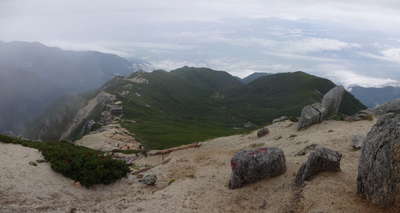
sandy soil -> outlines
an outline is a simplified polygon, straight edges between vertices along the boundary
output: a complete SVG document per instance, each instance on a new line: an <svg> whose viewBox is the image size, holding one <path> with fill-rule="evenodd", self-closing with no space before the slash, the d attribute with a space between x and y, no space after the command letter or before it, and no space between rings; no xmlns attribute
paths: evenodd
<svg viewBox="0 0 400 213"><path fill-rule="evenodd" d="M351 147L351 137L356 134L366 134L374 122L370 121L353 122L327 121L300 132L295 131L295 124L288 121L269 126L271 134L262 138L257 138L256 133L219 138L205 142L199 148L177 151L164 156L154 156L137 160L137 166L151 165L155 167L144 174L156 174L159 180L156 186L146 186L139 183L136 177L132 175L114 184L107 186L98 186L92 189L86 189L76 185L71 181L53 172L47 163L39 164L36 168L28 163L42 158L38 151L15 145L0 144L0 212L122 212L126 213L137 212L233 212L361 212L365 213L380 212L399 212L400 210L383 210L371 205L356 195L356 180L358 160L361 151L353 151ZM286 173L278 177L268 179L234 190L229 190L227 186L230 175L230 158L239 150L259 146L278 147L284 150L288 169ZM307 183L303 190L296 190L292 186L296 172L308 156L294 156L298 151L313 143L337 150L343 154L341 172L335 173L322 173ZM278 135L283 138L277 140Z"/></svg>

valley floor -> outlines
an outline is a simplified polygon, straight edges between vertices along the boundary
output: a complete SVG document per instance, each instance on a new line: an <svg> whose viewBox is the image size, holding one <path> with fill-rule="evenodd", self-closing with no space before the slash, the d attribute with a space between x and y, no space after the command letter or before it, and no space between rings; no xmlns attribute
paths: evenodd
<svg viewBox="0 0 400 213"><path fill-rule="evenodd" d="M365 213L399 211L393 210L385 211L370 204L356 195L356 177L360 151L353 151L351 145L351 136L358 134L366 134L374 123L370 121L350 122L336 121L327 121L300 132L295 131L296 124L286 121L269 126L270 134L261 138L256 138L256 133L218 138L205 142L198 148L177 151L164 156L154 156L138 160L135 164L156 166L144 174L155 174L159 177L156 186L147 186L139 183L134 175L108 186L97 186L92 189L86 189L52 171L47 163L40 163L37 167L29 165L29 161L35 161L42 158L41 154L36 150L16 145L0 143L0 213L14 212L124 212L128 213L137 212L232 212L361 212ZM287 172L280 176L268 179L234 190L226 188L231 174L230 159L239 150L252 147L263 146L279 147L285 152L287 163ZM341 167L343 171L336 173L322 173L307 183L303 190L296 190L292 186L296 172L308 156L294 156L299 151L311 144L318 144L339 151L343 154Z"/></svg>

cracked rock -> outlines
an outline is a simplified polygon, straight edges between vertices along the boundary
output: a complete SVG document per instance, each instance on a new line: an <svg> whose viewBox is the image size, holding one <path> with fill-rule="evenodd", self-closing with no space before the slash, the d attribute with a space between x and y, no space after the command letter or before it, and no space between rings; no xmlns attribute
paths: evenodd
<svg viewBox="0 0 400 213"><path fill-rule="evenodd" d="M235 155L231 160L232 173L231 178L229 184L229 189L234 189L239 188L246 184L255 182L263 179L269 177L274 177L285 173L286 169L286 163L284 154L282 150L278 148L268 148L264 147L259 149L249 150L244 150L237 153Z"/></svg>
<svg viewBox="0 0 400 213"><path fill-rule="evenodd" d="M357 192L363 197L373 203L383 207L389 207L400 201L395 197L399 193L400 173L400 114L388 113L390 114L383 115L372 128L365 139L360 158L357 179Z"/></svg>
<svg viewBox="0 0 400 213"><path fill-rule="evenodd" d="M309 155L307 160L301 167L297 173L295 181L295 186L302 186L306 180L310 180L314 176L321 172L327 171L331 171L335 172L340 171L340 163L342 156L342 154L336 151L326 148L317 146L316 150Z"/></svg>

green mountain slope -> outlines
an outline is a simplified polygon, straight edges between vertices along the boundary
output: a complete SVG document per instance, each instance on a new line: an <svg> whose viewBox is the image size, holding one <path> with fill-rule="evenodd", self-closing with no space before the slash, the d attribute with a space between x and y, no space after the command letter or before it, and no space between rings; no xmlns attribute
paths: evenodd
<svg viewBox="0 0 400 213"><path fill-rule="evenodd" d="M115 78L104 85L101 90L116 96L117 100L122 101L123 105L123 116L121 122L122 126L134 133L136 138L149 148L154 149L166 148L222 136L242 133L268 123L273 119L282 115L293 116L299 116L301 110L305 105L320 101L323 95L336 85L331 81L301 72L276 74L258 78L247 85L226 72L212 70L205 68L196 68L184 67L170 72L158 70L150 73L138 72L126 78ZM346 114L351 114L365 107L350 94L346 94L341 111ZM255 125L251 128L243 127L249 122Z"/></svg>
<svg viewBox="0 0 400 213"><path fill-rule="evenodd" d="M242 82L247 84L261 77L267 76L269 75L273 75L270 73L258 72L254 72L256 73L253 73L242 79L241 80Z"/></svg>

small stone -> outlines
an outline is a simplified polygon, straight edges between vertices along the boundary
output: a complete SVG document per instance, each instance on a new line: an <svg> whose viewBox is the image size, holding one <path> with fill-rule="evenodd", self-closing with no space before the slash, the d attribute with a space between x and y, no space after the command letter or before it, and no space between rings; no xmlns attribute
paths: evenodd
<svg viewBox="0 0 400 213"><path fill-rule="evenodd" d="M274 140L279 140L283 137L281 136L276 136L275 135Z"/></svg>
<svg viewBox="0 0 400 213"><path fill-rule="evenodd" d="M39 163L43 163L47 162L47 161L43 159L40 159L35 162Z"/></svg>
<svg viewBox="0 0 400 213"><path fill-rule="evenodd" d="M365 136L361 135L354 135L352 138L352 146L353 150L360 150L362 148L364 141L366 138Z"/></svg>
<svg viewBox="0 0 400 213"><path fill-rule="evenodd" d="M267 201L265 200L264 199L262 205L258 208L262 209L266 209L267 205Z"/></svg>
<svg viewBox="0 0 400 213"><path fill-rule="evenodd" d="M157 176L152 174L150 175L148 175L144 176L144 178L138 181L140 182L147 185L152 186L156 184L157 180Z"/></svg>
<svg viewBox="0 0 400 213"><path fill-rule="evenodd" d="M334 130L328 130L328 133L330 133L334 132Z"/></svg>
<svg viewBox="0 0 400 213"><path fill-rule="evenodd" d="M265 127L261 129L257 132L257 135L259 138L269 134L269 132L270 132L268 128Z"/></svg>
<svg viewBox="0 0 400 213"><path fill-rule="evenodd" d="M296 134L292 134L287 138L294 138L298 136Z"/></svg>
<svg viewBox="0 0 400 213"><path fill-rule="evenodd" d="M31 162L30 160L29 165L34 166L36 167L37 165L38 164L32 161Z"/></svg>

